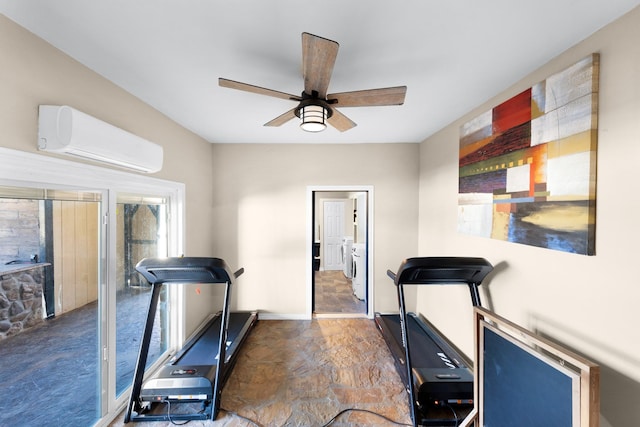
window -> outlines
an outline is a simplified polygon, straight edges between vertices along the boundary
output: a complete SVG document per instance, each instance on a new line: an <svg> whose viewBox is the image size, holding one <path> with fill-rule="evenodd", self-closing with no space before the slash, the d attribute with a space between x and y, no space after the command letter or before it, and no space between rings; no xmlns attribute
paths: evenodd
<svg viewBox="0 0 640 427"><path fill-rule="evenodd" d="M166 257L168 253L167 227L168 221L168 202L166 198L119 193L117 199L117 222L116 226L117 240L116 342L116 395L120 396L128 389L132 382L137 359L137 351L143 331L152 287L135 270L136 263L147 257ZM168 326L171 296L167 287L163 287L157 312L147 362L147 367L159 360L169 348L170 332Z"/></svg>

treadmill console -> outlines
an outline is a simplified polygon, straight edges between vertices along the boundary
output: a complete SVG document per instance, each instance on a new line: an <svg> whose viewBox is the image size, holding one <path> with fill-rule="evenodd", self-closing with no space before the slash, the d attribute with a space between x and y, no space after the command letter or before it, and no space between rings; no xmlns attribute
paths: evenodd
<svg viewBox="0 0 640 427"><path fill-rule="evenodd" d="M162 283L222 283L231 282L232 278L236 278L243 272L243 268L236 273L232 273L224 260L218 258L200 257L172 257L168 258L145 258L136 265L136 270L146 278L151 284Z"/></svg>

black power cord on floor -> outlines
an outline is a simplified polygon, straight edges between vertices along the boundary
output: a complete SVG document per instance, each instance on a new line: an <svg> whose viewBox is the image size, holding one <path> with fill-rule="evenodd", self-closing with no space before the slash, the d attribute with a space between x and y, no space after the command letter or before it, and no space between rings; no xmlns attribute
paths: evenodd
<svg viewBox="0 0 640 427"><path fill-rule="evenodd" d="M390 423L402 426L407 426L411 427L413 424L407 424L398 422L391 419L381 414L379 414L370 410L355 408L349 408L342 410L338 413L326 423L321 426L323 427L327 427L334 423L339 417L348 412L361 412L371 414L379 417L384 419ZM257 427L263 427L258 423L244 416L240 415L236 412L222 408L220 409L224 411L231 415L242 419L248 422Z"/></svg>
<svg viewBox="0 0 640 427"><path fill-rule="evenodd" d="M403 426L407 426L411 427L413 424L407 424L395 421L381 414L374 412L370 410L355 408L348 408L341 411L326 423L321 426L324 427L328 427L333 423L342 415L348 412L361 412L371 414L384 419L389 422L398 425Z"/></svg>

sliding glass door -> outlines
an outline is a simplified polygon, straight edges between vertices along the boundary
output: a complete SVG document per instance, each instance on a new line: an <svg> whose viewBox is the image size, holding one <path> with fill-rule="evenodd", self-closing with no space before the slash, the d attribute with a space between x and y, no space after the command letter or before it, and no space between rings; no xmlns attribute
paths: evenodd
<svg viewBox="0 0 640 427"><path fill-rule="evenodd" d="M0 425L108 425L128 398L148 307L150 289L134 268L144 257L175 256L183 253L183 220L184 188L183 184L0 148L0 253L0 383L3 389L3 409L0 413ZM156 318L148 367L160 365L177 345L178 336L183 328L180 310L181 289L174 287L163 293Z"/></svg>

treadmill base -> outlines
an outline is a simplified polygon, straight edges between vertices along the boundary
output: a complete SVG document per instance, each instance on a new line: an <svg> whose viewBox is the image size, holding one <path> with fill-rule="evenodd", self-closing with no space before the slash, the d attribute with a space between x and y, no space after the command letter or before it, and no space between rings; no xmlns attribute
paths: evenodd
<svg viewBox="0 0 640 427"><path fill-rule="evenodd" d="M413 345L411 353L413 362L414 388L417 397L416 408L416 417L419 426L457 426L473 408L473 375L460 355L441 338L421 319L413 313L409 313L408 318L410 339ZM394 358L396 369L404 384L408 384L406 367L400 325L399 315L374 313L376 325Z"/></svg>

